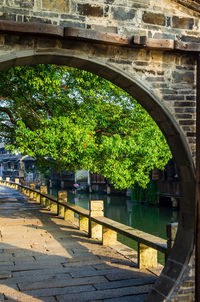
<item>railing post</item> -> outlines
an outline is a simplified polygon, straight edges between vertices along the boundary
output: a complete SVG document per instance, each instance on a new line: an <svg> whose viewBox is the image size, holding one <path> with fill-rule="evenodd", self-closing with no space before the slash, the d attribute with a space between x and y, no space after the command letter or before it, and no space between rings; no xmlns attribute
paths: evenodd
<svg viewBox="0 0 200 302"><path fill-rule="evenodd" d="M73 225L75 221L74 220L74 213L75 215L74 211L71 210L67 208L65 208L64 216L64 220L71 222Z"/></svg>
<svg viewBox="0 0 200 302"><path fill-rule="evenodd" d="M36 192L35 195L36 197L35 198L37 202L41 203L41 197L40 192Z"/></svg>
<svg viewBox="0 0 200 302"><path fill-rule="evenodd" d="M67 191L58 191L58 193L57 198L58 202L62 203L63 202L67 202ZM57 215L63 217L65 216L65 207L59 204L58 205L58 211Z"/></svg>
<svg viewBox="0 0 200 302"><path fill-rule="evenodd" d="M50 201L50 210L54 212L56 212L57 215L58 210L58 206L57 202L55 202L51 200Z"/></svg>
<svg viewBox="0 0 200 302"><path fill-rule="evenodd" d="M138 265L139 269L150 268L156 268L157 266L157 250L156 250L152 248L147 246L147 245L140 243L138 243Z"/></svg>
<svg viewBox="0 0 200 302"><path fill-rule="evenodd" d="M19 178L15 178L15 183L18 184L19 184Z"/></svg>
<svg viewBox="0 0 200 302"><path fill-rule="evenodd" d="M90 217L100 217L104 216L104 204L103 200L90 200ZM100 225L90 220L89 227L89 236L94 239L102 240L102 225Z"/></svg>
<svg viewBox="0 0 200 302"><path fill-rule="evenodd" d="M30 183L29 186L31 190L35 190L35 183ZM31 191L30 194L30 198L34 199L34 192Z"/></svg>
<svg viewBox="0 0 200 302"><path fill-rule="evenodd" d="M15 189L18 189L19 179L20 178L15 178Z"/></svg>
<svg viewBox="0 0 200 302"><path fill-rule="evenodd" d="M69 221L72 223L76 222L75 221L74 213L75 215L74 211L71 210L65 207L64 205L58 204L57 215L65 218L64 219L64 220ZM59 203L67 202L67 191L58 191L58 195L57 199Z"/></svg>
<svg viewBox="0 0 200 302"><path fill-rule="evenodd" d="M105 226L103 226L103 235L102 244L105 245L113 245L117 243L117 232L112 230Z"/></svg>
<svg viewBox="0 0 200 302"><path fill-rule="evenodd" d="M79 214L79 229L82 231L84 231L88 233L89 229L89 220L88 218L84 216Z"/></svg>
<svg viewBox="0 0 200 302"><path fill-rule="evenodd" d="M167 241L167 251L166 258L167 258L174 244L174 242L176 235L178 227L178 222L173 222L175 223L171 223L167 224L167 228L166 228L168 240Z"/></svg>
<svg viewBox="0 0 200 302"><path fill-rule="evenodd" d="M43 185L42 186L41 184L40 189L41 194L48 194L47 186ZM42 196L41 197L40 201L41 203L41 204L45 206L46 204L46 198Z"/></svg>

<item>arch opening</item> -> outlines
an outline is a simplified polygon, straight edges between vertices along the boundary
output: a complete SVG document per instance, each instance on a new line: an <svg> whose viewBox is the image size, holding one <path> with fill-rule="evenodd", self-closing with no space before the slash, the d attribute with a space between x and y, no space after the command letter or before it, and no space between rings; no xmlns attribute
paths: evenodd
<svg viewBox="0 0 200 302"><path fill-rule="evenodd" d="M148 297L146 301L152 301L156 298L161 300L164 296L167 297L171 294L177 283L177 280L181 278L192 254L194 245L194 212L195 180L193 163L189 149L183 134L177 124L173 117L158 98L146 87L135 78L134 79L127 73L110 65L106 65L99 60L89 58L85 55L74 55L71 51L49 50L42 51L21 51L7 55L1 57L0 70L7 69L14 66L29 64L52 64L65 65L85 70L98 75L108 80L126 91L142 105L152 117L164 134L169 145L176 163L179 168L179 172L182 184L181 191L183 199L180 205L180 216L178 232L174 246L162 273ZM169 277L172 281L166 288L166 281ZM173 273L172 271L173 264Z"/></svg>

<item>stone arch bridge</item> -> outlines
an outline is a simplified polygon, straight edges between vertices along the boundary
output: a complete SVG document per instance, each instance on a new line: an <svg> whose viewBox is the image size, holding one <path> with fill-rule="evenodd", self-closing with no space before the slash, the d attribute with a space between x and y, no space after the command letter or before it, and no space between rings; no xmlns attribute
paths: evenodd
<svg viewBox="0 0 200 302"><path fill-rule="evenodd" d="M50 63L67 65L90 71L104 77L122 88L138 100L155 120L165 135L179 169L179 173L182 181L182 199L180 207L180 216L179 227L173 250L161 275L148 297L147 301L178 301L184 292L188 294L188 301L194 301L194 281L195 277L194 262L195 220L195 172L194 165L196 150L196 96L197 98L197 108L200 101L200 7L199 0L164 0L160 1L150 0L101 0L97 2L90 0L0 0L0 69L7 69L12 66L27 64ZM200 301L200 291L196 285L196 301ZM199 246L197 241L197 268L199 263ZM198 269L196 269L196 284L200 281ZM199 155L196 159L199 168ZM197 197L200 195L197 185ZM200 174L197 168L197 179Z"/></svg>

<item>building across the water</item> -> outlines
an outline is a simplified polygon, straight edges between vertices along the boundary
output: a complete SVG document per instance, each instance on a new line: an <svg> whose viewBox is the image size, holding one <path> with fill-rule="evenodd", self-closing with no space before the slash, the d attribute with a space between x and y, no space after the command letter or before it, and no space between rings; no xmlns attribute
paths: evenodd
<svg viewBox="0 0 200 302"><path fill-rule="evenodd" d="M169 205L173 207L177 207L179 202L180 194L180 184L176 166L173 160L170 160L163 171L156 169L153 170L150 176L151 181L145 190L136 185L134 188L123 190L115 189L108 179L103 176L96 173L91 173L86 170L80 170L76 172L58 172L52 169L50 174L50 178L45 180L41 179L41 174L36 172L34 158L27 155L24 156L17 152L13 155L10 151L6 150L4 144L0 143L0 175L4 178L9 177L13 180L19 178L27 183L34 182L38 183L44 181L49 182L51 188L53 186L64 188L74 188L74 184L79 184L80 189L91 192L100 192L108 194L119 194L131 196L134 201L145 202L156 204Z"/></svg>
<svg viewBox="0 0 200 302"><path fill-rule="evenodd" d="M27 182L30 182L34 180L35 176L35 159L27 155L23 156L22 154L18 152L12 153L8 150L5 149L5 145L2 143L0 143L0 176L4 178L9 177L12 181L16 178L24 179L27 178Z"/></svg>
<svg viewBox="0 0 200 302"><path fill-rule="evenodd" d="M87 190L90 192L100 192L108 194L120 194L128 196L131 196L133 200L137 202L148 203L156 205L159 204L168 206L177 207L179 203L180 195L180 183L176 165L173 160L170 160L163 171L156 169L153 170L150 175L150 182L147 187L147 189L143 189L137 185L130 189L121 190L115 189L114 185L111 184L109 179L108 179L103 176L96 173L89 173L89 171L81 170L75 173L73 172L65 172L59 173L53 170L51 174L51 185L57 186L61 186L61 188L73 188L74 183L75 185L77 182L82 190Z"/></svg>

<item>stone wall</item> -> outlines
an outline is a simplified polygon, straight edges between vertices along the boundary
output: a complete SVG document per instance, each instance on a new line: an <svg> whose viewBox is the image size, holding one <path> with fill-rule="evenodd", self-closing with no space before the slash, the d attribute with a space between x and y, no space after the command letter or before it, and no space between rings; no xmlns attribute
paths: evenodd
<svg viewBox="0 0 200 302"><path fill-rule="evenodd" d="M44 37L35 37L30 35L8 34L0 34L0 69L5 69L16 65L46 63L64 64L75 67L88 70L104 77L123 88L133 96L143 105L156 121L165 135L171 148L180 171L180 176L182 180L182 189L183 199L181 205L181 210L179 226L180 234L176 248L178 252L175 254L176 259L174 263L178 264L178 269L169 286L175 287L177 296L182 289L182 277L177 284L176 277L180 274L186 278L192 269L187 263L188 257L192 255L193 242L194 210L194 177L192 167L191 157L187 151L187 147L184 143L184 137L188 140L191 152L193 152L195 131L194 127L195 109L195 88L194 84L195 70L195 61L193 56L185 54L136 48L120 47L63 39ZM160 284L156 285L162 298L164 297L163 292L168 295L167 291ZM165 286L166 282L164 274L160 282ZM194 279L192 279L193 284L190 290L190 294L193 295ZM182 132L179 130L182 126Z"/></svg>
<svg viewBox="0 0 200 302"><path fill-rule="evenodd" d="M65 27L74 27L114 33L132 35L137 34L144 35L150 38L161 39L161 38L172 39L180 41L191 41L195 42L200 41L200 19L191 11L173 1L165 0L158 2L154 0L100 0L98 3L92 0L85 1L81 0L26 0L21 1L17 0L0 0L0 20L8 20L24 22L33 22L59 25ZM195 60L194 56L181 55L159 52L153 52L138 51L138 54L133 50L119 54L119 60L114 53L113 61L110 57L109 61L133 72L140 80L148 82L148 84L158 96L162 99L178 121L191 147L191 150L194 156L194 141L195 131L194 127L195 109L195 95L194 86L195 78L194 74L195 66ZM17 45L21 41L16 41Z"/></svg>
<svg viewBox="0 0 200 302"><path fill-rule="evenodd" d="M97 1L91 0L37 0L0 0L0 20L9 20L23 22L35 22L59 25L64 26L71 26L79 28L92 29L100 31L132 35L136 33L150 37L159 38L170 38L185 41L197 41L200 37L200 28L199 15L195 15L195 13L176 3L185 1L176 1L164 0L160 1L150 0L101 0Z"/></svg>
<svg viewBox="0 0 200 302"><path fill-rule="evenodd" d="M104 77L123 88L140 102L153 117L165 135L170 146L178 166L182 182L182 191L183 199L181 205L179 228L174 250L165 270L150 297L151 301L161 301L165 298L169 301L177 301L185 298L192 302L194 295L194 259L193 255L194 233L194 173L192 160L195 156L195 85L196 63L195 54L179 52L173 52L141 48L121 47L81 41L77 41L67 38L46 37L42 35L36 36L29 34L0 33L0 70L22 64L30 64L47 63L64 64L93 72ZM135 34L144 35L149 38L160 39L169 39L187 42L200 42L200 21L197 9L191 10L182 5L185 0L179 1L163 0L159 2L151 0L100 0L96 2L92 0L85 1L67 0L0 0L0 20L8 20L27 23L42 23L107 32L125 34L131 37ZM173 262L173 271L171 267Z"/></svg>

